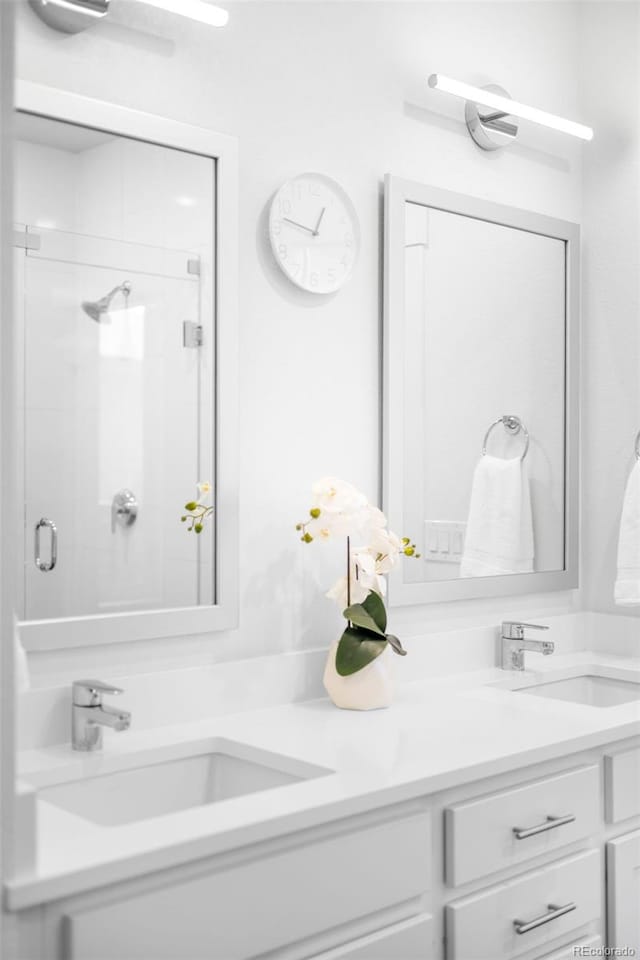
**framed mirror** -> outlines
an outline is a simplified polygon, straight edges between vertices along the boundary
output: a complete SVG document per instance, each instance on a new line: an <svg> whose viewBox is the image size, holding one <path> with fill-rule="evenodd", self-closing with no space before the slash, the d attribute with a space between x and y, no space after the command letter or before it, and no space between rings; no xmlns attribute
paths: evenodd
<svg viewBox="0 0 640 960"><path fill-rule="evenodd" d="M15 315L19 360L18 392L20 465L18 509L24 518L19 539L19 611L21 638L26 649L197 633L234 626L237 618L237 312L237 152L234 138L32 84L17 84L14 226ZM208 503L213 509L199 534L185 516L185 503L199 499L197 484L211 484Z"/></svg>
<svg viewBox="0 0 640 960"><path fill-rule="evenodd" d="M389 176L385 180L384 458L383 482L385 507L392 527L415 540L421 555L418 562L402 565L389 590L392 604L534 593L575 587L578 583L578 294L579 228L574 224Z"/></svg>

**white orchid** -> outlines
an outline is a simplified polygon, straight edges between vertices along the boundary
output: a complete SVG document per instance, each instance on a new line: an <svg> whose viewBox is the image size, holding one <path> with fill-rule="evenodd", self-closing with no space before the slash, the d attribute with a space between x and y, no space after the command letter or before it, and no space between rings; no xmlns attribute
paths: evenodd
<svg viewBox="0 0 640 960"><path fill-rule="evenodd" d="M367 498L352 485L335 477L326 477L313 483L312 490L314 501L314 506L324 513L348 515L355 515L367 506Z"/></svg>
<svg viewBox="0 0 640 960"><path fill-rule="evenodd" d="M198 502L202 503L209 502L213 491L213 487L211 483L207 481L202 481L197 483L198 497Z"/></svg>
<svg viewBox="0 0 640 960"><path fill-rule="evenodd" d="M305 543L316 541L325 542L337 539L347 539L350 559L350 578L341 577L326 595L337 601L343 609L351 603L360 603L372 592L384 597L386 590L385 578L402 554L409 556L415 555L415 546L406 538L402 539L387 529L387 518L379 508L369 503L364 495L352 485L334 477L325 477L312 485L313 505L309 511L310 519L295 526ZM351 549L350 541L363 542L363 546Z"/></svg>
<svg viewBox="0 0 640 960"><path fill-rule="evenodd" d="M204 481L196 483L197 491L198 491L196 500L191 500L185 504L185 510L188 512L180 517L183 523L188 521L187 531L199 534L203 531L205 520L213 514L214 508L210 504L213 488L211 483Z"/></svg>
<svg viewBox="0 0 640 960"><path fill-rule="evenodd" d="M326 477L312 485L313 505L308 512L310 518L295 525L301 540L306 543L343 538L347 541L347 575L340 578L327 593L327 597L338 602L348 622L336 651L336 669L341 676L347 676L365 667L390 644L396 653L405 654L398 637L386 633L387 616L383 600L386 590L385 576L402 555L419 557L409 538L401 538L388 530L386 517L382 511L368 502L365 496L350 484L333 477ZM351 549L351 539L364 545Z"/></svg>

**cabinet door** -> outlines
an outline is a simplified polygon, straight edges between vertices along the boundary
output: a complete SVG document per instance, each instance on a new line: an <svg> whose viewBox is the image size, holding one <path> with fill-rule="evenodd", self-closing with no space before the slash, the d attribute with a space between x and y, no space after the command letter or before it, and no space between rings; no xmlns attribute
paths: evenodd
<svg viewBox="0 0 640 960"><path fill-rule="evenodd" d="M640 830L637 830L607 843L607 892L608 914L608 946L614 948L630 948L635 951L635 955L640 955Z"/></svg>
<svg viewBox="0 0 640 960"><path fill-rule="evenodd" d="M232 960L243 960L272 953L369 916L374 930L377 915L386 908L399 905L407 918L422 913L422 899L429 886L429 857L430 823L428 815L420 813L345 832L230 866L204 865L201 874L182 881L156 878L148 889L115 901L108 899L91 907L72 906L66 916L67 960Z"/></svg>

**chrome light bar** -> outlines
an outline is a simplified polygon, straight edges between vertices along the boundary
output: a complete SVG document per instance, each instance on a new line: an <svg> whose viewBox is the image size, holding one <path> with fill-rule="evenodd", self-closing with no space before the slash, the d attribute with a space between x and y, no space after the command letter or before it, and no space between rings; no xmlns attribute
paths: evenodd
<svg viewBox="0 0 640 960"><path fill-rule="evenodd" d="M587 141L591 140L594 134L592 128L511 99L505 90L497 86L478 87L453 79L441 74L433 74L427 79L430 87L466 100L465 117L469 131L474 140L484 149L497 149L515 138L518 128L514 123L506 122L507 118L515 117L533 122Z"/></svg>

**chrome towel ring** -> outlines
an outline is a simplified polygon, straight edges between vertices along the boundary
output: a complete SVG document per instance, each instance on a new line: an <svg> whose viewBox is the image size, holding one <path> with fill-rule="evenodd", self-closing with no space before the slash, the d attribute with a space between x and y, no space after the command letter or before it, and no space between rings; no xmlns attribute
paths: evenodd
<svg viewBox="0 0 640 960"><path fill-rule="evenodd" d="M505 415L496 419L489 427L484 437L482 451L483 456L487 456L487 445L491 432L497 425L502 424L507 432L513 436L517 435L518 433L523 432L525 444L523 452L520 459L524 461L529 449L530 438L528 430L523 423L517 416L511 415ZM640 432L638 438L640 441Z"/></svg>

